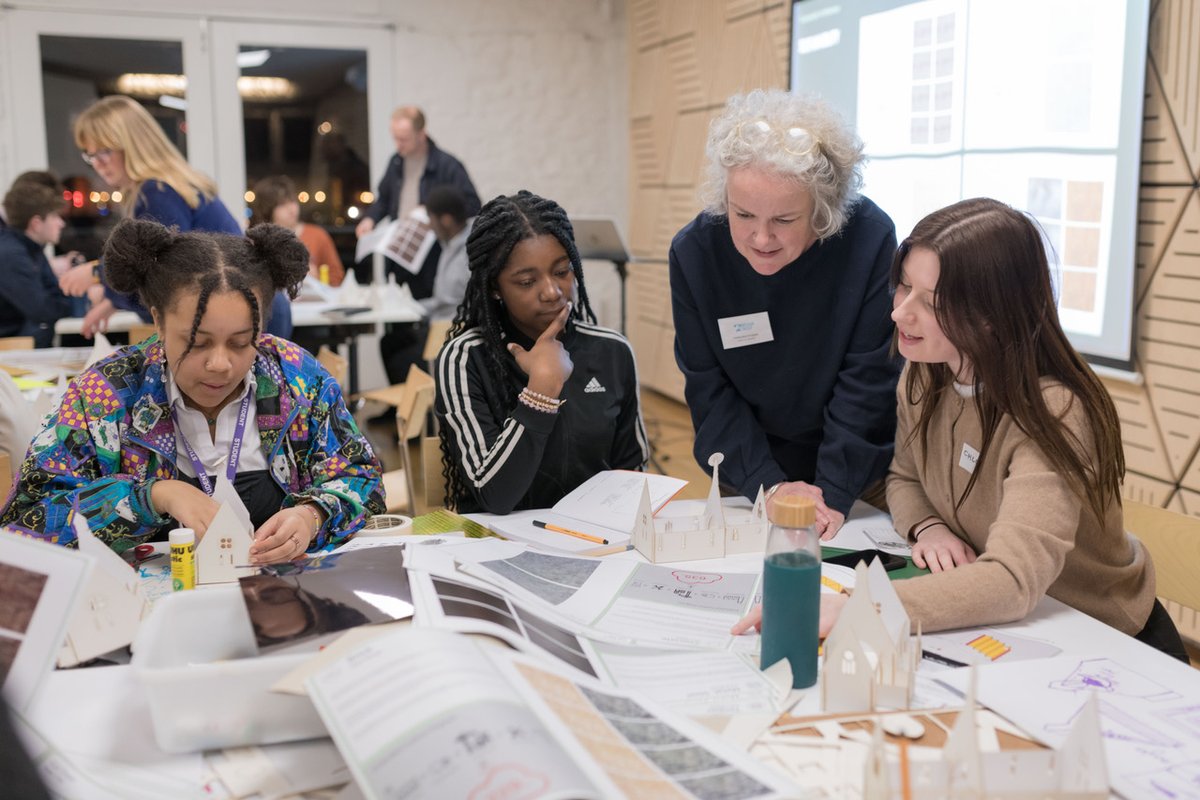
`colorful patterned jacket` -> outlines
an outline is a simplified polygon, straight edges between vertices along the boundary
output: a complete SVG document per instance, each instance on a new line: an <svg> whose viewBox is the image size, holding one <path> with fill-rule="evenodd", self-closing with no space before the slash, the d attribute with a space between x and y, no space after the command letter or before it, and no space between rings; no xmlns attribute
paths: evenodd
<svg viewBox="0 0 1200 800"><path fill-rule="evenodd" d="M76 546L70 519L74 509L85 515L93 532L119 553L145 540L169 523L151 504L151 488L156 480L177 478L176 439L167 396L164 351L155 337L138 345L122 349L83 372L68 386L57 411L34 440L21 467L20 477L0 515L0 525L54 543ZM327 519L309 551L330 549L359 528L368 516L385 511L380 463L348 411L339 386L309 352L286 340L263 334L253 368L257 380L256 411L261 443L273 479L286 492L283 508L311 499L326 512Z"/></svg>

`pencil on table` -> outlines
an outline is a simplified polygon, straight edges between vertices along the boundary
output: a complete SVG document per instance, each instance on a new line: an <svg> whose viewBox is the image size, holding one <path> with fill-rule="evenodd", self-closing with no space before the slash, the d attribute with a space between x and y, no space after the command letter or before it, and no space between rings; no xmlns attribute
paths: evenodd
<svg viewBox="0 0 1200 800"><path fill-rule="evenodd" d="M547 530L573 536L591 542L605 545L609 544L609 540L600 537L572 530L548 523L542 521L534 520L533 524L537 527Z"/></svg>

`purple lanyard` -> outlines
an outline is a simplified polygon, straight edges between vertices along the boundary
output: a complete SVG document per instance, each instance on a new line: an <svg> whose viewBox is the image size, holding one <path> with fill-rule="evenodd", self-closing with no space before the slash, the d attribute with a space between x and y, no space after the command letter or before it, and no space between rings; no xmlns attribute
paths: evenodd
<svg viewBox="0 0 1200 800"><path fill-rule="evenodd" d="M232 483L236 476L251 397L251 393L248 389L239 409L236 425L227 462L226 473L228 480ZM171 409L172 417L177 435L193 465L198 480L202 489L210 496L214 493L214 487L208 477L206 468L195 452L179 424L178 418L174 408Z"/></svg>

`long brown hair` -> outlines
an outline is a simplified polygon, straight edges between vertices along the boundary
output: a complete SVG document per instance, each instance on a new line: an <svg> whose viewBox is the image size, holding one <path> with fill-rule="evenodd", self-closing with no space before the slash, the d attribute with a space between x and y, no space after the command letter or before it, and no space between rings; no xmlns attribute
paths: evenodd
<svg viewBox="0 0 1200 800"><path fill-rule="evenodd" d="M984 431L979 460L985 460L1002 416L1008 414L1026 435L1038 444L1052 465L1100 521L1110 500L1120 501L1120 486L1125 469L1119 422L1113 402L1099 379L1071 346L1059 322L1043 240L1035 223L1027 216L996 200L978 198L961 201L932 213L919 222L897 250L890 273L893 289L901 280L904 261L913 248L925 248L936 254L940 269L935 294L936 317L942 331L973 369L974 397ZM951 388L956 376L946 364L911 363L905 388L907 402L914 405L926 398L919 420L906 446L918 437L924 442L938 401ZM1047 406L1040 383L1044 377L1057 381L1068 390L1086 418L1093 442L1082 441L1061 422L1066 410L1057 415ZM956 504L960 508L974 485L979 471L974 472Z"/></svg>
<svg viewBox="0 0 1200 800"><path fill-rule="evenodd" d="M74 122L74 136L77 146L83 150L108 148L123 151L126 171L134 183L134 190L122 205L131 214L144 183L149 180L158 180L170 185L193 210L204 200L216 197L217 189L212 180L190 166L175 146L170 142L157 122L140 103L124 95L111 95L98 100L82 112Z"/></svg>

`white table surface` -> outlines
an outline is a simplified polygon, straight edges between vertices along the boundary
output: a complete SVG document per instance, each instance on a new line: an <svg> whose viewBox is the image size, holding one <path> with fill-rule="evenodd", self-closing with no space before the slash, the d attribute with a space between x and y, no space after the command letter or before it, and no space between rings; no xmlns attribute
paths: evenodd
<svg viewBox="0 0 1200 800"><path fill-rule="evenodd" d="M117 311L108 318L105 332L127 332L137 325L144 324L138 314L132 311ZM83 317L65 317L58 320L55 325L55 335L74 334L80 334L82 330Z"/></svg>
<svg viewBox="0 0 1200 800"><path fill-rule="evenodd" d="M33 718L42 720L58 740L55 745L67 751L82 752L118 766L125 758L103 742L141 742L155 764L176 779L185 775L196 775L199 763L186 757L167 757L154 746L150 719L136 699L137 689L126 668L99 667L94 669L116 671L109 673L124 688L111 696L95 698L96 708L82 719L87 725L65 724L76 718L79 693L64 690L75 684L97 686L85 676L56 675L46 686L52 691L40 693ZM1030 615L1020 622L986 627L1018 633L1022 636L1052 642L1061 648L1064 655L1103 655L1128 663L1176 662L1164 654L1052 598L1044 597ZM762 557L756 554L743 554L721 559L672 563L672 567L709 571L730 571L745 572L762 570ZM637 551L627 551L606 558L645 560ZM945 668L922 661L922 668L937 671ZM1195 685L1200 687L1200 671L1193 670ZM94 727L110 727L110 731L98 731Z"/></svg>

